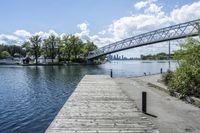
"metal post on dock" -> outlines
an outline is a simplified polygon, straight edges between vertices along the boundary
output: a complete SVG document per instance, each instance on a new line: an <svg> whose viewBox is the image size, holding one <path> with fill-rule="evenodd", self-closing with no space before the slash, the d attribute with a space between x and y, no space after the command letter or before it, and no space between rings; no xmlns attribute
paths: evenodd
<svg viewBox="0 0 200 133"><path fill-rule="evenodd" d="M111 68L110 70L110 75L111 79L113 77L113 73Z"/></svg>
<svg viewBox="0 0 200 133"><path fill-rule="evenodd" d="M147 93L143 91L142 94L142 112L145 113L147 112Z"/></svg>

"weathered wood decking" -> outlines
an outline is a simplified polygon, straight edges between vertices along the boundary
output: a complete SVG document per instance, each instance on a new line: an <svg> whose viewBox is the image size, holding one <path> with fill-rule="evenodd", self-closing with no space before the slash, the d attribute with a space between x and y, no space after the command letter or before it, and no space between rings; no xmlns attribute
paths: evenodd
<svg viewBox="0 0 200 133"><path fill-rule="evenodd" d="M86 75L81 81L71 96L62 108L51 124L46 131L46 133L149 133L153 133L154 126L136 107L134 101L128 98L116 84L109 76L97 75Z"/></svg>

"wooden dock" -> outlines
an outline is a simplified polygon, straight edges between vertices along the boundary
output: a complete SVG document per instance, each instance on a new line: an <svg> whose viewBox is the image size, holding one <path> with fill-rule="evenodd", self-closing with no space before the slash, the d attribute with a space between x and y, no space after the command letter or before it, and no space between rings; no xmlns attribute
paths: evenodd
<svg viewBox="0 0 200 133"><path fill-rule="evenodd" d="M46 131L46 133L159 133L155 129L154 125L138 110L133 100L129 99L109 76L101 75L86 75L81 81L73 93L64 105Z"/></svg>

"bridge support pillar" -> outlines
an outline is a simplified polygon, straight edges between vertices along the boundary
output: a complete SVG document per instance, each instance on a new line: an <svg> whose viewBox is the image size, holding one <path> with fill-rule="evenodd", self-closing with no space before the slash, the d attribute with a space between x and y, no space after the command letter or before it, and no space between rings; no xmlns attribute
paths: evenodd
<svg viewBox="0 0 200 133"><path fill-rule="evenodd" d="M171 64L170 60L171 56L171 45L169 40L168 53L169 51L168 55L168 59L169 67L169 71L171 68Z"/></svg>

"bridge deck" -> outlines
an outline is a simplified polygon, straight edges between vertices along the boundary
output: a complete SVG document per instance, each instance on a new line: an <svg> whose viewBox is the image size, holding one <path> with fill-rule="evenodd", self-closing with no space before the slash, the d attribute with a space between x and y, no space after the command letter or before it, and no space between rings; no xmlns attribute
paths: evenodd
<svg viewBox="0 0 200 133"><path fill-rule="evenodd" d="M81 81L74 92L68 100L64 105L56 117L46 131L46 133L90 133L139 133L148 132L153 133L154 128L155 128L153 124L137 109L135 103L125 95L122 91L116 84L109 76L97 75L86 75Z"/></svg>

